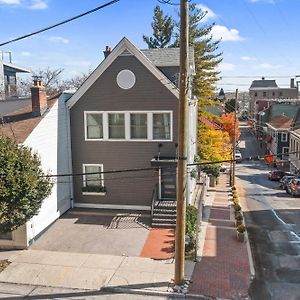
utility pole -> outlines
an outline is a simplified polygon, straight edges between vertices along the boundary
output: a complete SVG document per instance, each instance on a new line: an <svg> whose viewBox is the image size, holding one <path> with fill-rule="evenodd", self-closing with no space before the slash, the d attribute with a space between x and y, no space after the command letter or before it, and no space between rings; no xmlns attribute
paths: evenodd
<svg viewBox="0 0 300 300"><path fill-rule="evenodd" d="M180 86L178 116L178 155L177 178L177 209L175 241L175 284L180 285L184 283L185 246L185 234L186 212L186 191L187 159L187 119L188 97L188 0L180 0Z"/></svg>
<svg viewBox="0 0 300 300"><path fill-rule="evenodd" d="M235 98L235 102L234 119L234 129L233 146L233 154L232 171L232 186L235 186L235 171L236 163L235 159L236 149L236 133L237 115L237 109L238 93L238 89L236 89Z"/></svg>

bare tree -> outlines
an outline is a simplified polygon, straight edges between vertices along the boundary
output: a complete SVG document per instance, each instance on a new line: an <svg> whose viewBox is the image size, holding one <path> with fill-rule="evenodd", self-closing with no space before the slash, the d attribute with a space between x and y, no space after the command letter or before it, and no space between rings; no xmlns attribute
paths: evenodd
<svg viewBox="0 0 300 300"><path fill-rule="evenodd" d="M46 89L46 93L48 96L52 96L67 89L78 89L84 81L88 78L92 71L90 70L86 73L82 73L73 77L69 79L63 80L61 77L63 69L51 69L49 66L45 69L40 69L32 73L32 75L41 78L42 82ZM19 80L17 84L18 94L24 96L30 96L30 88L32 85L32 77L27 79Z"/></svg>

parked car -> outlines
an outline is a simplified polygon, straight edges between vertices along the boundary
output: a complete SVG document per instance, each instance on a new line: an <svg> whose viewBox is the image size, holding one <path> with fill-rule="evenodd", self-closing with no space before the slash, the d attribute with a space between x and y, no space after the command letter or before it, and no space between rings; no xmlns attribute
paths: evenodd
<svg viewBox="0 0 300 300"><path fill-rule="evenodd" d="M280 180L280 184L279 187L283 188L281 189L286 189L288 183L293 179L298 178L298 176L296 175L287 175L283 176Z"/></svg>
<svg viewBox="0 0 300 300"><path fill-rule="evenodd" d="M295 179L297 178L293 179L292 179L287 186L287 192L293 196L297 196L300 195L300 180L299 178Z"/></svg>
<svg viewBox="0 0 300 300"><path fill-rule="evenodd" d="M227 165L222 164L220 167L220 172L226 172L228 167Z"/></svg>
<svg viewBox="0 0 300 300"><path fill-rule="evenodd" d="M241 162L242 160L242 156L240 152L238 151L236 151L235 156L236 163L237 162Z"/></svg>
<svg viewBox="0 0 300 300"><path fill-rule="evenodd" d="M283 171L279 170L273 170L269 172L268 175L268 179L272 181L278 181L283 177L288 174Z"/></svg>

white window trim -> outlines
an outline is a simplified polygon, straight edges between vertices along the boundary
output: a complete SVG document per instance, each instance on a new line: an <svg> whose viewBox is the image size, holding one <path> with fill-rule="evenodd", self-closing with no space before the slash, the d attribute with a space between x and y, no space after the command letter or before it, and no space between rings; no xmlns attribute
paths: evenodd
<svg viewBox="0 0 300 300"><path fill-rule="evenodd" d="M84 137L85 141L96 141L94 142L100 141L119 142L123 141L130 142L173 142L173 111L169 110L154 110L152 111L84 111ZM170 139L153 139L153 114L159 114L162 113L170 113ZM116 113L121 113L125 114L125 139L113 139L109 138L108 129L108 114L113 114ZM147 139L137 139L135 138L131 139L130 134L130 114L147 114ZM103 139L87 139L87 114L102 114L103 126Z"/></svg>
<svg viewBox="0 0 300 300"><path fill-rule="evenodd" d="M282 132L281 135L281 141L283 142L287 142L288 140L288 133L284 132ZM282 138L285 137L285 139Z"/></svg>
<svg viewBox="0 0 300 300"><path fill-rule="evenodd" d="M85 141L99 141L104 139L105 130L103 124L104 126L104 114L103 116L102 112L94 111L84 111L84 131ZM92 139L88 138L87 131L88 133L87 126L87 115L89 114L102 114L102 122L103 134L103 138L96 139Z"/></svg>
<svg viewBox="0 0 300 300"><path fill-rule="evenodd" d="M286 153L288 153L289 153L289 147L282 147L282 154L285 155L287 154ZM285 153L284 150L285 149L287 149L287 152Z"/></svg>
<svg viewBox="0 0 300 300"><path fill-rule="evenodd" d="M86 175L84 173L86 173L85 168L85 167L92 166L96 166L101 167L101 172L102 172L104 171L103 166L103 164L83 164L82 166L83 170L83 187L87 186L86 185ZM94 192L82 192L82 195L93 195L102 196L106 195L106 192L98 192L100 193ZM103 187L104 185L104 174L102 173L101 175L101 180L100 178Z"/></svg>

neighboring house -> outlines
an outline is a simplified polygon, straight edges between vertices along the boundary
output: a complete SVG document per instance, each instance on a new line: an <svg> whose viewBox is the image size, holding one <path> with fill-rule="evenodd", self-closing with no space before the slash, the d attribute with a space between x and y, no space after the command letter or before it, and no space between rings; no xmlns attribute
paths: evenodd
<svg viewBox="0 0 300 300"><path fill-rule="evenodd" d="M293 119L285 115L281 115L274 118L268 123L266 123L268 132L267 138L268 146L267 148L270 154L275 155L279 155L275 157L276 161L287 160L288 156L281 153L289 153L289 138L290 134L289 131L292 125Z"/></svg>
<svg viewBox="0 0 300 300"><path fill-rule="evenodd" d="M290 155L289 153L290 168L290 172L293 174L300 174L300 128L296 128L298 129L291 129L290 132L290 140L289 149Z"/></svg>
<svg viewBox="0 0 300 300"><path fill-rule="evenodd" d="M72 156L73 173L86 173L82 176L74 176L74 207L86 208L117 209L150 212L154 200L160 200L164 203L175 203L176 197L176 179L178 124L178 106L179 92L177 87L179 68L179 48L140 50L124 37L111 52L105 51L106 57L103 61L70 99L67 103L70 113ZM197 104L189 92L188 125L188 150L187 163L193 163L196 150ZM187 190L187 202L191 203L195 185L195 180L188 175ZM144 169L145 171L117 173L101 173L109 170ZM190 78L194 73L193 55L191 55L189 66ZM101 174L85 174L97 172ZM156 193L157 197L153 198Z"/></svg>
<svg viewBox="0 0 300 300"><path fill-rule="evenodd" d="M0 64L0 100L3 100L16 97L17 95L17 73L30 73L30 70L16 65L11 62L11 54L9 51L9 62L4 61L3 51L2 53L1 51ZM1 110L0 113L1 115Z"/></svg>
<svg viewBox="0 0 300 300"><path fill-rule="evenodd" d="M291 79L289 88L279 88L275 80L266 80L263 78L260 80L254 80L251 85L249 89L250 102L249 105L249 117L255 124L257 121L257 113L264 109L268 108L272 104L270 100L279 100L298 99L298 89L295 85L294 79Z"/></svg>
<svg viewBox="0 0 300 300"><path fill-rule="evenodd" d="M32 103L24 106L24 100L12 101L16 108L22 107L14 111L11 106L11 112L7 113L1 120L0 129L0 134L10 137L20 144L31 147L34 152L37 152L41 159L42 168L44 172L54 174L71 174L70 145L67 111L65 106L66 94L63 94L58 98L47 100L44 88L39 80L35 80L35 86L31 89L32 95ZM41 208L38 214L25 224L10 234L0 236L0 248L27 248L42 232L71 206L72 193L71 178L66 177L62 178L55 178L51 195L44 200ZM7 110L7 104L0 102L0 112L3 103Z"/></svg>
<svg viewBox="0 0 300 300"><path fill-rule="evenodd" d="M222 126L213 121L209 119L204 116L200 116L199 119L199 121L200 123L209 127L212 129L219 130L223 130Z"/></svg>
<svg viewBox="0 0 300 300"><path fill-rule="evenodd" d="M297 101L291 102L275 102L269 107L259 112L257 116L257 135L259 139L263 142L267 142L266 140L268 128L266 124L276 117L282 115L284 115L294 119L300 110L300 102L298 99Z"/></svg>

